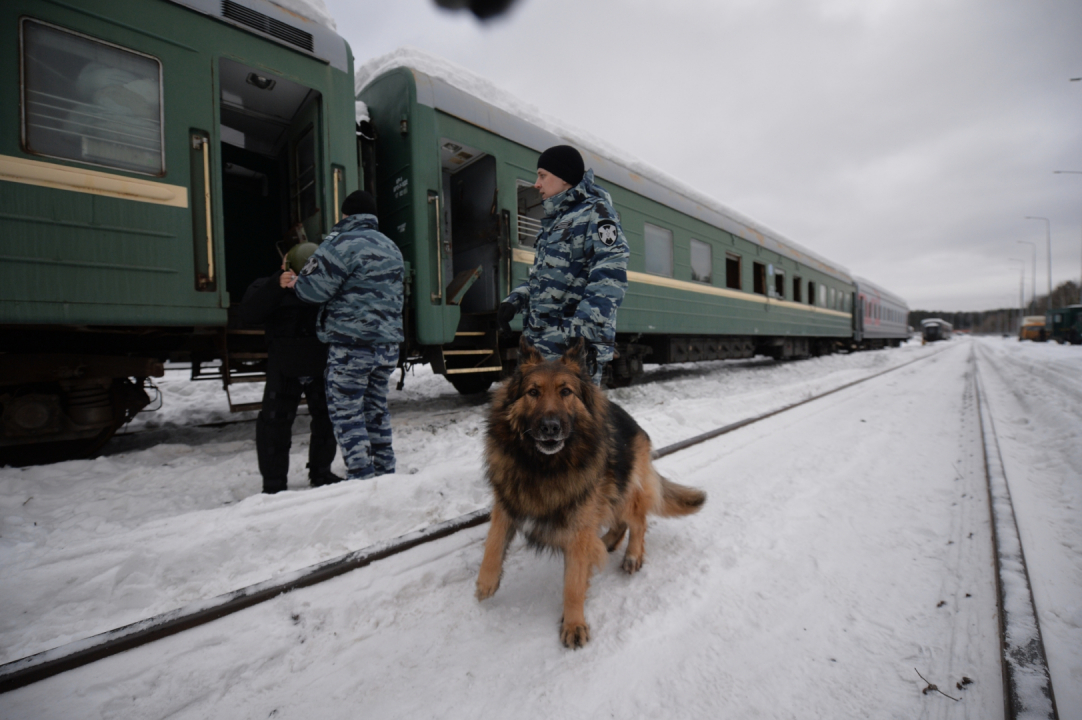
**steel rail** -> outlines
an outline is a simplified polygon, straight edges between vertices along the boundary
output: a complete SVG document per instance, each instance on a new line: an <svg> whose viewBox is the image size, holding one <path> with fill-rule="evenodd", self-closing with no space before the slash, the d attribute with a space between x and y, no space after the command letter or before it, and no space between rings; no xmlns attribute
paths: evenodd
<svg viewBox="0 0 1082 720"><path fill-rule="evenodd" d="M1028 571L998 440L975 354L972 348L970 359L974 369L973 382L979 416L996 570L995 578L1001 649L1000 658L1003 677L1004 713L1007 720L1022 718L1041 718L1057 720L1058 714Z"/></svg>
<svg viewBox="0 0 1082 720"><path fill-rule="evenodd" d="M484 508L272 579L183 607L112 630L0 665L0 695L62 673L210 622L271 599L285 592L314 585L418 546L482 524L489 520L490 509ZM654 451L653 457L660 458L809 403L939 354L944 348L789 405L702 434Z"/></svg>

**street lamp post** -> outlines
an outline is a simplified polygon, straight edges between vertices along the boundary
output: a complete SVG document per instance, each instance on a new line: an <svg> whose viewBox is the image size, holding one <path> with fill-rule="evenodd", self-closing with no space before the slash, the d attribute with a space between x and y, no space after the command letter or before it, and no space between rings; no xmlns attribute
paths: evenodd
<svg viewBox="0 0 1082 720"><path fill-rule="evenodd" d="M1031 299L1032 308L1035 312L1036 303L1035 298L1036 284L1035 286L1036 266L1036 244L1031 241L1016 241L1020 244L1027 244L1031 245L1033 253L1033 263L1032 265L1033 279Z"/></svg>
<svg viewBox="0 0 1082 720"><path fill-rule="evenodd" d="M1048 257L1048 299L1049 307L1051 307L1052 284L1051 271L1051 255L1050 232L1050 221L1048 218L1037 216L1026 216L1026 219L1043 220L1046 224L1047 253Z"/></svg>
<svg viewBox="0 0 1082 720"><path fill-rule="evenodd" d="M1010 262L1017 262L1021 263L1020 272L1019 305L1019 325L1021 325L1021 319L1024 314L1024 279L1025 261L1021 259L1009 258ZM1012 333L1013 331L1013 323L1009 323Z"/></svg>
<svg viewBox="0 0 1082 720"><path fill-rule="evenodd" d="M1054 174L1078 174L1082 175L1082 171L1061 171L1054 171ZM1080 275L1080 281L1079 285L1080 291L1080 297L1079 302L1082 302L1082 275ZM1076 78L1071 81L1082 80L1082 78Z"/></svg>

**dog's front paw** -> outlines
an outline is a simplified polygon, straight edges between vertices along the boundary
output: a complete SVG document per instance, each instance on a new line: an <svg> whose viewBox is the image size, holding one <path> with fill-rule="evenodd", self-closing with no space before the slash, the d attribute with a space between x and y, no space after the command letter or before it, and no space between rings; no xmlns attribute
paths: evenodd
<svg viewBox="0 0 1082 720"><path fill-rule="evenodd" d="M642 568L643 558L640 556L625 555L621 566L623 570L629 574L633 574Z"/></svg>
<svg viewBox="0 0 1082 720"><path fill-rule="evenodd" d="M476 587L475 596L477 600L482 601L492 596L498 590L501 578L497 577L493 580L485 578L479 577L476 583Z"/></svg>
<svg viewBox="0 0 1082 720"><path fill-rule="evenodd" d="M588 625L584 622L564 622L562 626L561 635L561 639L566 648L577 649L586 645L590 639L590 630Z"/></svg>

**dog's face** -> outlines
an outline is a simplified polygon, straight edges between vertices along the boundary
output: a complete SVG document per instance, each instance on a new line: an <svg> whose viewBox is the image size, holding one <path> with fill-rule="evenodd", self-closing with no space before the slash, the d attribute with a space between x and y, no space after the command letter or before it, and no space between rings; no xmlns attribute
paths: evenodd
<svg viewBox="0 0 1082 720"><path fill-rule="evenodd" d="M576 420L587 415L592 387L583 375L581 340L564 354L558 361L544 361L536 349L523 340L520 344L518 369L511 382L509 398L512 402L511 417L516 431L522 436L531 440L538 451L545 455L554 455L562 451L576 428Z"/></svg>

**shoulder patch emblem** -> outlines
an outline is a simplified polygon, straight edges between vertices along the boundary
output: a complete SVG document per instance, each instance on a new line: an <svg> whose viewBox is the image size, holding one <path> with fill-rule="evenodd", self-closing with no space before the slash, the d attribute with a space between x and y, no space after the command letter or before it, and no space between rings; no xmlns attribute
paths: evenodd
<svg viewBox="0 0 1082 720"><path fill-rule="evenodd" d="M610 246L614 245L618 238L618 232L616 223L611 220L603 220L597 224L597 233L600 240L605 246Z"/></svg>
<svg viewBox="0 0 1082 720"><path fill-rule="evenodd" d="M317 259L313 256L308 259L308 260L301 270L300 274L305 276L309 275L317 269L319 263Z"/></svg>

